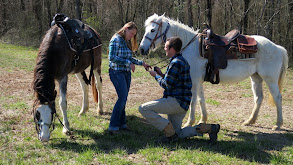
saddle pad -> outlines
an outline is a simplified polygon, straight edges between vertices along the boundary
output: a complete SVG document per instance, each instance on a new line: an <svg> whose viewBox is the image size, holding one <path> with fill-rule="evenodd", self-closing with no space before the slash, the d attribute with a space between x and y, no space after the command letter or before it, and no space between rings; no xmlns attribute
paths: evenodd
<svg viewBox="0 0 293 165"><path fill-rule="evenodd" d="M255 39L251 37L243 35L242 35L237 38L238 42L238 44L239 52L245 54L249 54L256 53L257 51L257 43Z"/></svg>

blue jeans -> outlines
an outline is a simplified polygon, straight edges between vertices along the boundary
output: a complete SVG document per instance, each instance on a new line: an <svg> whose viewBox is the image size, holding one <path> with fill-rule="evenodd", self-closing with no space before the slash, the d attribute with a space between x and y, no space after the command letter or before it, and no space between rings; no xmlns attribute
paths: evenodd
<svg viewBox="0 0 293 165"><path fill-rule="evenodd" d="M127 126L126 124L125 107L127 101L128 93L130 88L131 78L131 72L129 71L119 71L111 69L109 69L109 73L110 79L112 82L116 90L117 96L118 94L118 99L114 106L110 121L110 124L108 130L118 130L121 128L126 128Z"/></svg>

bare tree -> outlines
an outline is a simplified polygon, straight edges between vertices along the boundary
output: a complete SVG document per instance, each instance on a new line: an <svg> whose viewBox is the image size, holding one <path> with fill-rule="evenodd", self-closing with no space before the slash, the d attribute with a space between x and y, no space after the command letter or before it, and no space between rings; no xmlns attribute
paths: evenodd
<svg viewBox="0 0 293 165"><path fill-rule="evenodd" d="M243 22L243 26L242 30L241 30L243 34L247 34L248 23L248 19L249 7L250 0L244 0L244 11L243 15L244 13Z"/></svg>
<svg viewBox="0 0 293 165"><path fill-rule="evenodd" d="M75 0L75 4L76 18L80 20L82 20L81 6L79 5L81 5L80 0Z"/></svg>
<svg viewBox="0 0 293 165"><path fill-rule="evenodd" d="M188 7L188 26L193 27L193 14L192 9L193 5L192 7L192 1L190 0L188 0L188 5L187 3Z"/></svg>
<svg viewBox="0 0 293 165"><path fill-rule="evenodd" d="M206 5L207 9L207 13L206 17L207 15L207 21L209 22L207 22L211 29L212 25L212 7L211 0L207 0L207 7Z"/></svg>

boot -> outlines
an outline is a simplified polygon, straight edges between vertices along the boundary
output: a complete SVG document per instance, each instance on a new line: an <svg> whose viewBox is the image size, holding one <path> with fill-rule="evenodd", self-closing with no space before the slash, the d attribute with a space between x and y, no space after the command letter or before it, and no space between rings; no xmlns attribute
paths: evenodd
<svg viewBox="0 0 293 165"><path fill-rule="evenodd" d="M174 129L172 124L170 122L164 129L163 131L165 135L165 136L161 138L156 141L158 143L171 143L177 141L179 138Z"/></svg>
<svg viewBox="0 0 293 165"><path fill-rule="evenodd" d="M200 123L196 129L198 132L203 133L208 133L209 135L210 140L208 141L211 143L215 143L217 140L217 133L218 133L220 129L220 125L218 124L207 124L201 123L201 125Z"/></svg>

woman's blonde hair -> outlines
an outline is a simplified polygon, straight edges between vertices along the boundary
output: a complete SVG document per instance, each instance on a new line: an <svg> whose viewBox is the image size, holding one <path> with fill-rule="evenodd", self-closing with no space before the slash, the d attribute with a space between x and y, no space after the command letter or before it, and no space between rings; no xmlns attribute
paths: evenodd
<svg viewBox="0 0 293 165"><path fill-rule="evenodd" d="M124 39L126 42L129 48L130 49L134 52L135 50L136 52L138 48L137 37L137 32L134 36L134 37L131 38L130 43L129 45L128 41L126 41L125 36L125 31L128 27L129 30L135 29L134 28L138 31L136 24L133 22L129 22L125 24L117 33L118 34L123 38L124 38Z"/></svg>

